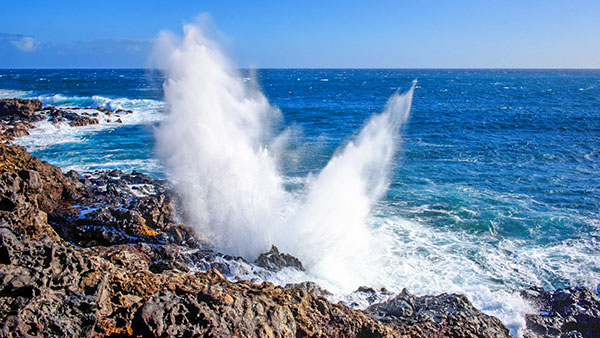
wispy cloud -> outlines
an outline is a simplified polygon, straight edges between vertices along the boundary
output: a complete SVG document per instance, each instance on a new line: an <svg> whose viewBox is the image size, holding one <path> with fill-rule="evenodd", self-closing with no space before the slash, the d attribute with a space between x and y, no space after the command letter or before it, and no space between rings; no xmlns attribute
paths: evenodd
<svg viewBox="0 0 600 338"><path fill-rule="evenodd" d="M0 33L0 41L4 41L9 43L16 48L21 51L28 52L32 52L36 50L40 43L35 39L31 36L19 34L14 34Z"/></svg>
<svg viewBox="0 0 600 338"><path fill-rule="evenodd" d="M0 33L0 55L4 56L0 60L0 67L84 67L88 68L101 67L143 67L147 65L154 39L111 38L84 40L56 43L45 41L40 41L31 36L16 34Z"/></svg>

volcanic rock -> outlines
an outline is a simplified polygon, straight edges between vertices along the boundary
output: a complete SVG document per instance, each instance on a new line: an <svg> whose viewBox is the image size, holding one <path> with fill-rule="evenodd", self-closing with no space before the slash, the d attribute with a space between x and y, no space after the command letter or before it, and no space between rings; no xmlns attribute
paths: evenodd
<svg viewBox="0 0 600 338"><path fill-rule="evenodd" d="M285 285L285 288L290 289L295 289L304 290L310 292L316 296L319 297L325 297L330 296L333 294L312 281L304 281L306 282L296 283L290 283Z"/></svg>
<svg viewBox="0 0 600 338"><path fill-rule="evenodd" d="M24 136L29 135L28 128L29 130L32 126L28 124L22 123L15 123L13 126L4 131L4 135L5 135L12 139Z"/></svg>
<svg viewBox="0 0 600 338"><path fill-rule="evenodd" d="M30 156L23 147L2 143L0 149L0 306L0 337L187 337L191 336L230 337L444 337L506 337L507 330L497 320L474 309L464 296L407 297L411 311L400 311L404 305L385 303L371 307L368 312L382 321L341 304L333 304L312 292L326 294L315 285L309 283L285 289L268 282L253 285L250 281L233 282L224 277L216 268L225 272L231 262L248 265L243 259L219 254L204 248L191 246L198 244L185 226L175 225L171 205L172 197L165 186L138 173L100 172L83 175L71 172L64 176L60 169ZM286 267L302 268L301 262L289 255L282 254L275 247L257 259L265 266L275 269ZM195 262L215 267L206 272L189 273L187 265ZM134 193L129 187L130 181L148 188Z"/></svg>
<svg viewBox="0 0 600 338"><path fill-rule="evenodd" d="M485 337L489 338L500 337L510 337L508 329L496 318L485 314L476 309L464 295L452 294L443 294L435 296L428 296L416 297L405 289L396 296L388 301L370 306L365 312L377 317L384 323L396 326L402 332L408 332L416 327L424 331L437 332L436 337Z"/></svg>
<svg viewBox="0 0 600 338"><path fill-rule="evenodd" d="M288 254L280 253L276 246L272 245L271 249L268 252L260 254L255 263L259 266L271 271L277 272L287 267L291 267L296 269L300 271L305 271L303 266L300 260Z"/></svg>
<svg viewBox="0 0 600 338"><path fill-rule="evenodd" d="M526 320L527 330L524 336L526 338L536 338L541 337L545 338L556 337L581 337L585 338L600 337L600 300L595 292L587 288L579 287L560 289L553 292L546 291L542 288L533 287L521 292L522 296L534 304L538 309L540 313L526 315Z"/></svg>
<svg viewBox="0 0 600 338"><path fill-rule="evenodd" d="M3 120L15 120L19 119L27 121L33 121L35 114L35 112L41 110L42 106L42 101L35 99L32 100L28 99L22 99L13 98L9 99L0 99L0 118Z"/></svg>

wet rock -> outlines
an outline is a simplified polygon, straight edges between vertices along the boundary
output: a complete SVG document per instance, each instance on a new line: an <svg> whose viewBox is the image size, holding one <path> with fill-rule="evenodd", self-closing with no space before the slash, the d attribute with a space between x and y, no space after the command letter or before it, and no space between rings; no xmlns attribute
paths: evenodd
<svg viewBox="0 0 600 338"><path fill-rule="evenodd" d="M527 332L523 336L527 338L550 337L582 337L587 338L596 337L600 337L600 300L595 292L587 288L579 287L560 289L553 292L546 291L542 288L533 287L521 292L522 297L528 300L539 310L539 314L534 314L526 315Z"/></svg>
<svg viewBox="0 0 600 338"><path fill-rule="evenodd" d="M423 331L436 332L436 336L451 337L510 337L508 329L496 318L485 314L474 308L465 296L454 294L443 294L436 296L428 296L416 297L405 289L396 296L388 301L370 306L366 312L379 319L384 323L397 326L400 332L410 332L413 328L418 328Z"/></svg>
<svg viewBox="0 0 600 338"><path fill-rule="evenodd" d="M111 109L103 107L97 107L99 108L94 108L97 110L106 114L110 116L110 115L113 111Z"/></svg>
<svg viewBox="0 0 600 338"><path fill-rule="evenodd" d="M28 130L33 126L23 123L16 123L11 127L4 131L4 135L12 139L29 135L29 134Z"/></svg>
<svg viewBox="0 0 600 338"><path fill-rule="evenodd" d="M98 124L97 114L92 114L85 112L81 113L75 111L79 110L75 108L60 109L55 107L45 107L44 110L48 116L48 120L54 124L56 124L64 122L68 123L71 127L79 127L94 124Z"/></svg>
<svg viewBox="0 0 600 338"><path fill-rule="evenodd" d="M287 289L266 282L256 285L247 281L233 282L222 276L234 266L248 266L243 259L216 253L199 245L194 250L190 245L193 235L187 228L173 224L172 198L162 184L132 172L129 176L120 172L100 172L85 179L73 172L64 175L60 169L32 157L22 147L1 143L0 148L0 299L0 336L31 337L174 337L200 336L221 337L241 336L251 337L501 337L491 328L504 329L497 320L475 310L463 296L445 295L427 298L405 295L412 311L406 311L398 301L370 308L372 317L341 304L333 304L313 293L326 292L309 283ZM302 268L301 262L289 255L282 254L274 247L259 258L263 265L275 269L286 267ZM151 191L144 194L134 194L126 183L134 181L149 185ZM197 261L212 267L206 272L188 273L186 263Z"/></svg>
<svg viewBox="0 0 600 338"><path fill-rule="evenodd" d="M218 271L222 274L225 275L229 275L231 274L231 270L229 265L227 263L221 262L214 262L210 264L212 269L214 269Z"/></svg>
<svg viewBox="0 0 600 338"><path fill-rule="evenodd" d="M278 272L284 268L289 267L294 268L300 271L305 271L303 266L301 262L296 258L288 254L280 253L278 249L273 244L271 248L268 252L262 254L256 259L255 263L259 266L271 271Z"/></svg>
<svg viewBox="0 0 600 338"><path fill-rule="evenodd" d="M7 120L11 120L20 119L24 120L29 121L35 120L34 116L36 111L41 110L42 106L42 101L35 99L32 100L28 99L22 99L13 98L9 99L0 99L0 119Z"/></svg>
<svg viewBox="0 0 600 338"><path fill-rule="evenodd" d="M99 123L98 119L92 117L86 116L77 115L77 116L71 119L69 123L70 127L78 127L90 125L97 124Z"/></svg>
<svg viewBox="0 0 600 338"><path fill-rule="evenodd" d="M350 295L348 304L353 307L363 308L376 303L380 303L388 299L395 294L383 288L377 290L373 288L365 286L361 286Z"/></svg>

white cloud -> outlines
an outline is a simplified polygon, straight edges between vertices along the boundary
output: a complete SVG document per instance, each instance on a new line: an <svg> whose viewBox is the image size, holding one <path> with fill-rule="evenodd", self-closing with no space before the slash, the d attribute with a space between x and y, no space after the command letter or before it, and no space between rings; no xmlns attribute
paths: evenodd
<svg viewBox="0 0 600 338"><path fill-rule="evenodd" d="M18 34L12 34L0 33L0 42L4 41L11 44L18 49L25 52L30 52L35 51L40 44L41 43L30 36Z"/></svg>
<svg viewBox="0 0 600 338"><path fill-rule="evenodd" d="M12 44L18 48L19 50L27 52L35 51L36 47L38 43L33 37L25 36L24 36L17 40L12 40L11 43Z"/></svg>

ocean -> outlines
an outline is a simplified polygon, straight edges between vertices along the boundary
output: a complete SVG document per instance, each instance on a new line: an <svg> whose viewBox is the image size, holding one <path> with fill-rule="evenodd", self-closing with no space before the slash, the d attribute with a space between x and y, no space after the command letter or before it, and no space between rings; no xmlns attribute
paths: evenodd
<svg viewBox="0 0 600 338"><path fill-rule="evenodd" d="M328 221L304 227L305 215L264 235L308 262L307 275L279 275L277 282L310 278L341 294L365 283L397 292L404 287L415 294L463 292L483 311L498 316L517 336L524 324L523 314L533 310L517 294L523 288L534 285L550 289L580 285L596 289L600 279L600 70L465 70L341 69L263 69L239 71L236 81L264 95L275 118L268 118L269 132L259 137L272 155L275 175L287 198L304 202L282 208L284 214L306 209L319 184L327 193L314 200L319 205L335 202L343 222L332 221L328 209L322 213ZM166 75L158 71L140 69L14 70L0 70L0 97L39 98L44 104L65 107L98 107L131 109L135 112L116 122L73 128L42 123L27 136L15 141L27 147L33 155L67 170L136 169L157 178L209 180L236 193L236 185L206 168L185 176L213 154L186 160L186 167L174 167L165 152L165 139L178 140L172 151L177 154L180 145L193 155L195 142L182 137L203 133L201 128L177 135L176 129L162 128L169 120L167 112L179 106L172 101L165 102ZM369 200L363 205L348 197L354 189L351 180L339 192L323 178L333 159L342 159L350 146L359 145L370 119L384 110L391 95L409 92L416 79L409 117L393 136L395 149L376 179L378 192L359 195ZM346 216L368 205L353 237L339 235L355 220ZM307 247L327 246L312 256L273 234L280 232ZM259 181L251 180L254 199L269 193ZM215 142L216 148L236 141L237 136L224 133ZM367 236L377 250L360 250L362 236ZM329 256L328 249L344 251L345 259ZM272 227L268 217L260 217L259 227ZM225 231L242 232L253 228L243 225ZM231 243L217 241L216 247L227 251ZM254 247L231 254L251 254ZM368 149L357 158L374 155ZM329 236L337 237L334 242L322 241ZM198 152L211 152L197 144ZM252 156L233 152L230 156Z"/></svg>

